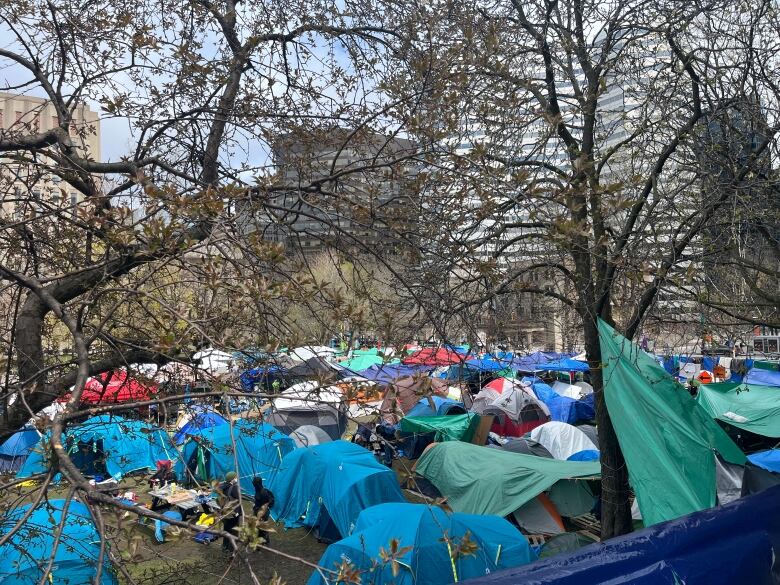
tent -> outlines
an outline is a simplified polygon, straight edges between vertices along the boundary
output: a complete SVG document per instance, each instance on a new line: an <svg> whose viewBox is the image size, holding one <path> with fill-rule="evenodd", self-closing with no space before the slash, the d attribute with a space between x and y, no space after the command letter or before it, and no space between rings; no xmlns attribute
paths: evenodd
<svg viewBox="0 0 780 585"><path fill-rule="evenodd" d="M552 387L537 378L523 378L523 382L529 384L537 397L548 407L552 420L574 424L583 421L593 420L595 417L594 398L593 394L588 394L584 398L577 400L572 398L561 396L554 391Z"/></svg>
<svg viewBox="0 0 780 585"><path fill-rule="evenodd" d="M429 395L443 397L447 395L448 389L446 382L440 379L432 378L422 375L402 377L395 380L387 386L380 408L383 420L391 424L395 424L404 416L424 397Z"/></svg>
<svg viewBox="0 0 780 585"><path fill-rule="evenodd" d="M357 374L343 367L325 360L324 358L313 356L301 363L289 368L285 374L285 378L290 381L303 380L334 381L357 376Z"/></svg>
<svg viewBox="0 0 780 585"><path fill-rule="evenodd" d="M780 438L780 390L776 387L744 383L740 384L725 382L700 386L697 394L696 403L706 411L709 416L750 432L767 437Z"/></svg>
<svg viewBox="0 0 780 585"><path fill-rule="evenodd" d="M329 359L339 352L337 349L325 346L302 346L289 351L290 357L304 362L312 358Z"/></svg>
<svg viewBox="0 0 780 585"><path fill-rule="evenodd" d="M546 405L537 399L529 387L516 381L499 378L486 385L477 395L472 406L472 411L487 415L492 415L496 417L490 431L502 436L512 436L519 437L537 426L550 420L550 412Z"/></svg>
<svg viewBox="0 0 780 585"><path fill-rule="evenodd" d="M126 370L122 369L105 373L87 380L81 396L81 403L96 404L130 402L150 400L157 391L157 386L153 384L146 384L129 376Z"/></svg>
<svg viewBox="0 0 780 585"><path fill-rule="evenodd" d="M446 497L453 510L461 512L505 516L513 512L539 494L546 491L562 480L585 478L597 478L600 474L600 465L596 462L564 461L508 452L460 442L434 443L426 450L415 466L416 473L428 480Z"/></svg>
<svg viewBox="0 0 780 585"><path fill-rule="evenodd" d="M446 366L465 363L467 355L446 348L424 348L401 360L403 365L408 365Z"/></svg>
<svg viewBox="0 0 780 585"><path fill-rule="evenodd" d="M572 553L558 555L523 567L484 575L461 583L465 585L510 585L525 584L570 585L593 584L628 585L725 584L746 583L767 585L777 583L777 544L780 540L780 486L720 507L703 511L619 537L584 547Z"/></svg>
<svg viewBox="0 0 780 585"><path fill-rule="evenodd" d="M605 386L604 391L607 407L628 467L630 482L636 494L645 526L680 517L691 512L714 506L717 500L718 455L728 464L745 465L745 456L720 427L696 404L690 394L681 386L649 355L600 320L599 327Z"/></svg>
<svg viewBox="0 0 780 585"><path fill-rule="evenodd" d="M235 362L233 355L229 353L212 348L207 348L194 354L192 357L193 362L200 364L199 368L212 375L221 374L228 372Z"/></svg>
<svg viewBox="0 0 780 585"><path fill-rule="evenodd" d="M760 385L777 387L780 386L780 372L769 370L754 366L753 368L749 369L743 380L744 383L752 385Z"/></svg>
<svg viewBox="0 0 780 585"><path fill-rule="evenodd" d="M79 501L46 500L33 510L10 540L0 547L0 581L5 585L38 585L46 568L52 559L50 576L45 582L60 585L84 585L94 583L100 558L100 537L87 507ZM4 535L30 511L31 505L24 505L6 512L0 519L0 535ZM101 568L100 585L114 585L118 582L112 571L106 554ZM58 527L61 522L63 527L59 535L59 543L51 559Z"/></svg>
<svg viewBox="0 0 780 585"><path fill-rule="evenodd" d="M554 361L558 357L551 357L547 354L541 351L537 351L528 355L522 356L517 356L513 359L512 366L516 371L529 372L543 371L544 364Z"/></svg>
<svg viewBox="0 0 780 585"><path fill-rule="evenodd" d="M186 440L188 436L204 434L205 430L211 427L219 426L227 423L226 419L214 410L209 408L205 408L196 413L174 434L173 441L177 446L182 445Z"/></svg>
<svg viewBox="0 0 780 585"><path fill-rule="evenodd" d="M232 424L225 424L204 428L200 434L190 436L183 446L181 459L177 461L176 472L179 477L193 477L198 481L222 480L227 472L236 471L243 494L250 495L254 493L252 478L259 475L266 482L272 479L280 468L284 459L295 447L294 440L282 433L272 426L258 420L238 419Z"/></svg>
<svg viewBox="0 0 780 585"><path fill-rule="evenodd" d="M393 364L377 364L362 370L357 373L368 380L376 382L380 384L388 384L400 378L410 377L427 373L434 369L434 366Z"/></svg>
<svg viewBox="0 0 780 585"><path fill-rule="evenodd" d="M278 381L280 383L287 378L287 370L277 365L267 365L246 370L241 373L239 377L239 381L244 391L249 392L259 391L269 393L274 390L274 382Z"/></svg>
<svg viewBox="0 0 780 585"><path fill-rule="evenodd" d="M360 583L367 585L444 585L506 568L520 566L536 559L525 537L507 521L501 518L454 513L448 514L439 507L405 503L388 503L370 507L360 512L353 534L329 546L317 565L325 569L325 579L320 571L314 571L307 585L324 585L334 583L327 571L336 571L347 558L361 574ZM466 536L475 549L471 554L452 555L459 543L464 542ZM383 557L394 539L398 542L395 570L392 562Z"/></svg>
<svg viewBox="0 0 780 585"><path fill-rule="evenodd" d="M549 458L553 458L552 454L543 446L534 441L530 441L525 438L513 438L508 440L502 445L496 447L508 452L530 455Z"/></svg>
<svg viewBox="0 0 780 585"><path fill-rule="evenodd" d="M465 361L465 366L487 372L499 372L507 370L513 370L513 360L510 353L508 357L501 357L490 355L486 355L482 357L469 359Z"/></svg>
<svg viewBox="0 0 780 585"><path fill-rule="evenodd" d="M387 502L403 502L404 498L392 469L380 464L371 452L356 444L340 440L305 448L297 449L286 457L278 474L270 480L268 486L275 496L275 504L271 514L278 520L284 521L285 527L292 528L304 526L317 528L318 539L333 540L350 535L360 512L370 506Z"/></svg>
<svg viewBox="0 0 780 585"><path fill-rule="evenodd" d="M292 432L290 436L295 443L296 447L308 447L330 442L332 440L325 431L318 427L310 425L302 425Z"/></svg>
<svg viewBox="0 0 780 585"><path fill-rule="evenodd" d="M65 443L71 458L76 466L89 475L102 475L106 473L117 480L131 472L155 468L158 460L176 460L178 453L169 436L164 430L141 421L128 419L115 415L98 415L67 429L65 435ZM18 477L26 477L47 471L50 436L46 434L29 454L24 464L18 473Z"/></svg>
<svg viewBox="0 0 780 585"><path fill-rule="evenodd" d="M469 413L464 414L437 416L405 417L400 421L400 431L407 433L419 434L435 432L434 441L470 441L479 425L480 418L477 414Z"/></svg>
<svg viewBox="0 0 780 585"><path fill-rule="evenodd" d="M545 447L557 460L567 460L579 453L585 451L598 451L598 448L583 431L574 426L558 421L551 421L535 428L529 434L529 438Z"/></svg>
<svg viewBox="0 0 780 585"><path fill-rule="evenodd" d="M444 398L440 396L429 396L422 399L406 413L406 417L423 417L465 414L467 412L462 403L448 398Z"/></svg>
<svg viewBox="0 0 780 585"><path fill-rule="evenodd" d="M266 414L266 420L281 431L288 434L299 427L305 425L310 425L318 427L325 431L333 440L338 439L346 431L347 423L347 406L341 393L326 387L321 387L317 382L302 382L286 390L273 400L271 411Z"/></svg>
<svg viewBox="0 0 780 585"><path fill-rule="evenodd" d="M7 473L16 473L23 464L32 448L40 441L41 435L33 426L26 426L19 431L12 435L4 442L0 446L0 474Z"/></svg>

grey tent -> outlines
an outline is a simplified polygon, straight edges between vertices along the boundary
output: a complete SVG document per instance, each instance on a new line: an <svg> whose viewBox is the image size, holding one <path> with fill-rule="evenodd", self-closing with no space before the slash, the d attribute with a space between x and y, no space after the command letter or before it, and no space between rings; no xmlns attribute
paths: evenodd
<svg viewBox="0 0 780 585"><path fill-rule="evenodd" d="M290 436L294 441L297 447L308 447L329 442L332 440L324 430L316 426L310 425L302 425L294 431L290 433Z"/></svg>
<svg viewBox="0 0 780 585"><path fill-rule="evenodd" d="M344 401L341 393L320 385L315 382L304 382L295 385L281 393L278 398L273 399L271 410L267 413L265 418L267 422L286 434L290 434L301 426L310 425L322 429L331 439L336 440L340 438L346 430L347 424L347 405Z"/></svg>

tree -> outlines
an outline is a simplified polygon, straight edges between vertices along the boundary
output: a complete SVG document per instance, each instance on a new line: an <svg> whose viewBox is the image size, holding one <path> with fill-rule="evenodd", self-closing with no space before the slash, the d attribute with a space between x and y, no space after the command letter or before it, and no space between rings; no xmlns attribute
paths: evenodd
<svg viewBox="0 0 780 585"><path fill-rule="evenodd" d="M636 335L648 313L675 310L690 324L696 311L685 293L703 258L702 233L727 209L734 190L701 191L703 177L712 171L700 164L703 146L698 133L701 123L759 95L762 108L775 120L778 104L771 54L775 46L766 19L775 12L768 2L744 3L737 8L718 1L687 5L629 0L608 3L577 0L509 1L486 5L477 2L436 8L443 17L427 28L430 50L418 55L417 77L401 82L430 88L430 110L417 121L415 132L439 142L439 151L430 155L433 169L427 206L448 231L437 231L437 249L431 251L429 279L444 274L453 297L481 282L482 295L463 295L451 308L456 312L510 290L549 297L576 310L582 322L585 348L595 391L602 464L602 534L608 538L631 530L628 473L604 401L597 319L617 324L630 339ZM776 126L772 120L761 138L750 145L730 182L742 182L775 143Z"/></svg>

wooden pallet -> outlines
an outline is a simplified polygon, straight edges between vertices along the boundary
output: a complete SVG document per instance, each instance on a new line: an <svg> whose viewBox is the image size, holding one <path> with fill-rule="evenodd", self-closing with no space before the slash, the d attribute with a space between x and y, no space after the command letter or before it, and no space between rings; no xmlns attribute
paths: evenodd
<svg viewBox="0 0 780 585"><path fill-rule="evenodd" d="M590 513L572 518L569 519L575 526L579 528L578 532L580 532L597 540L601 541L601 525L599 520L593 514Z"/></svg>

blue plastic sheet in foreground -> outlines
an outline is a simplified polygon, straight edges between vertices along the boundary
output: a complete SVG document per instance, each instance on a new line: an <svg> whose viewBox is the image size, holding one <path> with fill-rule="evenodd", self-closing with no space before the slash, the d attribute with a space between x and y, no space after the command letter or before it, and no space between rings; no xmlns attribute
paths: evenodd
<svg viewBox="0 0 780 585"><path fill-rule="evenodd" d="M651 585L668 584L705 585L735 584L766 585L778 582L778 573L772 574L774 560L780 551L780 485L722 507L701 511L621 537L585 547L574 553L558 556L516 569L512 569L464 582L473 585L515 585L520 584L593 585L598 583Z"/></svg>

